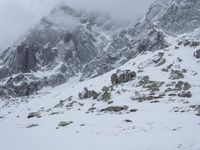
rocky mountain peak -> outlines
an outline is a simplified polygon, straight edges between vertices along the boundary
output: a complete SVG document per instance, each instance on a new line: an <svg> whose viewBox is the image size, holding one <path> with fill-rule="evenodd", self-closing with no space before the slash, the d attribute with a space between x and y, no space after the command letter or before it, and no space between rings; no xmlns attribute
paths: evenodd
<svg viewBox="0 0 200 150"><path fill-rule="evenodd" d="M166 32L170 34L180 34L187 33L199 28L199 18L198 20L200 13L200 1L196 0L159 0L154 3L150 8L148 13L147 14L147 19L150 23L155 24L159 26Z"/></svg>

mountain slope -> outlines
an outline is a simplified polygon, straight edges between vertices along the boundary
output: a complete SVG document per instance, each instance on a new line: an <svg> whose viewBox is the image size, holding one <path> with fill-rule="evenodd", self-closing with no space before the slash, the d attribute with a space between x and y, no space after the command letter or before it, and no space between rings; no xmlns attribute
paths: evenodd
<svg viewBox="0 0 200 150"><path fill-rule="evenodd" d="M1 122L1 133L10 133L12 136L11 141L16 140L15 136L22 135L16 142L26 141L26 144L22 143L21 149L25 149L35 141L42 144L31 149L52 149L57 148L64 149L66 144L72 149L99 149L103 148L108 149L120 149L121 145L127 149L137 148L138 149L177 149L198 150L200 146L198 141L199 137L198 131L200 127L199 117L195 115L199 113L199 76L200 70L198 69L199 61L194 55L196 50L200 48L200 45L193 47L190 45L184 46L184 44L180 45L180 42L185 41L182 37L178 38L167 37L167 41L172 44L169 48L153 52L146 52L131 60L119 68L96 78L79 83L78 78L75 78L67 83L54 88L45 88L39 94L29 98L28 101L22 99L22 102L14 101L12 105L10 102L4 105L5 108L1 110L2 117ZM111 77L118 69L124 70L128 69L133 70L137 73L137 77L127 83L123 83L116 85L112 85L111 81ZM89 90L93 90L101 94L95 99L91 98L80 100L78 92L82 92L85 86ZM103 99L104 92L101 90L104 86L108 87L108 93L110 93L111 99ZM40 117L26 118L33 112L37 112ZM58 125L61 121L72 122L64 127ZM176 75L175 70L183 71L184 77ZM192 97L179 94L188 91L192 93ZM10 136L8 136L0 141L7 141ZM190 84L184 87L181 82ZM131 141L142 141L146 145L136 142ZM49 137L43 137L40 132ZM13 143L13 148L19 147ZM6 148L7 144L3 144L3 148ZM11 145L9 149L13 149ZM109 86L113 87L110 90ZM78 145L73 142L78 142Z"/></svg>
<svg viewBox="0 0 200 150"><path fill-rule="evenodd" d="M0 61L0 78L2 82L1 89L7 90L0 96L3 98L10 97L27 96L33 94L44 87L51 86L53 87L64 83L71 77L77 76L82 73L82 71L85 65L96 58L97 56L102 54L110 42L113 33L116 28L120 28L123 24L117 22L108 16L97 14L92 14L85 12L79 12L65 5L61 5L52 10L50 14L42 19L40 23L33 28L25 37L14 46L10 47L1 54ZM22 83L16 86L15 82ZM23 92L19 94L18 89L19 89Z"/></svg>
<svg viewBox="0 0 200 150"><path fill-rule="evenodd" d="M23 50L18 52L25 54L19 56L19 61L29 58L17 69L25 71L19 74L5 73L7 78L2 77L0 93L3 98L0 102L0 132L4 135L0 137L1 148L10 150L17 149L53 149L75 149L94 150L106 149L147 150L151 149L156 150L199 150L200 108L199 94L200 90L200 26L194 22L199 9L198 1L194 0L181 1L177 0L158 0L152 5L147 13L146 18L137 24L128 26L119 24L113 25L114 20L104 19L109 16L92 17L88 14L80 13L68 7L59 7L52 11L50 15L43 19L41 23L31 35L28 41L35 44L39 36L39 42L44 42L42 50L35 56L33 48L24 46ZM2 69L9 72L9 68L5 68L5 65L13 67L12 59L16 58L16 48L11 48L4 52L1 59ZM81 25L77 27L72 26L73 30L67 30L65 25L69 22L60 21L63 11L73 17L73 21L76 25L78 21ZM36 66L36 71L27 69ZM52 54L47 54L50 46ZM79 52L80 48L85 55ZM121 31L116 31L117 27ZM179 29L178 25L183 26ZM52 40L49 44L45 44Z"/></svg>

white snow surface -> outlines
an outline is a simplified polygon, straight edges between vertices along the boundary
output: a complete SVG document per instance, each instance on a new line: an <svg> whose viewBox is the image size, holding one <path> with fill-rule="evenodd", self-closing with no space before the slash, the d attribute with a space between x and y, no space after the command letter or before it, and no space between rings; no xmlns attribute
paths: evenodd
<svg viewBox="0 0 200 150"><path fill-rule="evenodd" d="M166 49L153 52L148 52L141 54L124 65L114 70L96 78L81 82L79 82L79 77L71 79L66 83L60 86L53 88L46 88L42 90L37 94L28 98L24 98L9 102L0 102L1 107L0 110L0 149L5 150L99 150L154 150L200 150L200 119L190 106L193 105L200 105L199 92L200 94L200 64L198 59L194 58L193 54L199 47L194 48L182 45L177 49L173 48L177 45L177 38L168 38L172 45ZM163 98L159 99L159 103L150 103L150 101L139 102L132 99L138 91L144 94L149 92L141 87L136 87L140 76L148 75L152 81L164 81L165 83L161 88L160 93L166 89L166 85L174 81L169 79L170 73L161 70L171 64L173 64L173 69L186 69L185 78L180 80L191 84L192 98L169 97L167 95ZM110 77L118 69L125 70L127 69L136 71L138 77L134 80L120 85L114 86L114 90L111 95L112 105L105 102L91 99L81 100L79 98L78 93L83 91L85 86L90 90L101 92L102 87L111 85ZM131 109L137 109L137 112L129 113L125 110L120 113L109 113L100 112L100 110L109 106L122 106L126 105ZM163 65L157 66L149 61L157 56L158 53L164 53L163 57L167 60ZM40 112L41 118L26 118L30 112ZM74 121L69 126L57 128L59 123L63 121ZM59 108L53 108L61 100L66 100L63 107ZM79 102L74 104L73 108L67 110L66 105L74 101ZM97 107L93 113L86 113L90 107ZM31 128L26 127L32 124L38 124L38 126ZM174 112L174 108L178 108L184 112ZM60 114L49 115L57 111ZM133 121L131 122L125 122L126 119ZM181 62L176 58L182 58ZM68 98L72 96L71 101Z"/></svg>

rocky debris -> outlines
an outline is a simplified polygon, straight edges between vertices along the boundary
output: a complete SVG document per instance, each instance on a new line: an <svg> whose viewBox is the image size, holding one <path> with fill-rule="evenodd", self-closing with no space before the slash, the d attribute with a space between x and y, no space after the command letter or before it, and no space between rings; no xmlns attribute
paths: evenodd
<svg viewBox="0 0 200 150"><path fill-rule="evenodd" d="M175 85L175 89L180 90L189 90L191 87L191 85L187 82L180 81Z"/></svg>
<svg viewBox="0 0 200 150"><path fill-rule="evenodd" d="M100 112L116 112L114 113L125 111L129 108L129 107L125 105L123 106L111 106L100 110Z"/></svg>
<svg viewBox="0 0 200 150"><path fill-rule="evenodd" d="M102 89L102 92L98 93L93 90L91 91L86 88L83 89L85 90L81 93L79 93L79 97L82 101L82 99L87 99L91 98L105 101L109 101L111 98L111 93L112 87L108 87L104 86Z"/></svg>
<svg viewBox="0 0 200 150"><path fill-rule="evenodd" d="M32 124L28 126L27 127L27 128L31 128L36 127L39 125L37 124Z"/></svg>
<svg viewBox="0 0 200 150"><path fill-rule="evenodd" d="M190 91L184 91L178 94L179 97L190 98L192 97L192 95Z"/></svg>
<svg viewBox="0 0 200 150"><path fill-rule="evenodd" d="M60 100L60 101L56 106L55 104L54 108L62 108L64 106L65 100Z"/></svg>
<svg viewBox="0 0 200 150"><path fill-rule="evenodd" d="M111 76L111 81L113 85L115 85L128 82L134 79L135 77L136 79L136 73L134 71L128 70L122 70L124 71L120 70L117 70L117 72Z"/></svg>
<svg viewBox="0 0 200 150"><path fill-rule="evenodd" d="M157 100L155 100L153 101L149 102L153 104L155 103L159 103L161 101Z"/></svg>
<svg viewBox="0 0 200 150"><path fill-rule="evenodd" d="M160 91L160 87L166 82L155 81L151 81L149 78L149 76L141 76L143 77L139 77L139 81L137 85L135 86L137 87L142 86L144 88L148 89L148 91L150 91L152 93L156 91Z"/></svg>
<svg viewBox="0 0 200 150"><path fill-rule="evenodd" d="M80 107L84 106L84 104L74 101L69 103L66 105L66 108L69 108L67 109L72 108L76 103L78 106L82 106Z"/></svg>
<svg viewBox="0 0 200 150"><path fill-rule="evenodd" d="M88 109L86 113L94 113L94 111L98 108L94 107L92 107Z"/></svg>
<svg viewBox="0 0 200 150"><path fill-rule="evenodd" d="M63 127L67 126L71 124L73 124L73 122L72 121L66 122L67 121L63 121L59 123L58 126Z"/></svg>
<svg viewBox="0 0 200 150"><path fill-rule="evenodd" d="M194 54L194 57L198 59L200 58L200 49L198 50L196 50Z"/></svg>
<svg viewBox="0 0 200 150"><path fill-rule="evenodd" d="M160 87L165 83L163 82L156 81L152 81L148 84L143 86L143 88L147 88L148 90L152 92L159 91L160 91Z"/></svg>
<svg viewBox="0 0 200 150"><path fill-rule="evenodd" d="M170 72L170 77L169 78L173 80L183 79L185 77L184 74L184 73L188 72L187 71L183 69L184 70L172 70L171 74Z"/></svg>
<svg viewBox="0 0 200 150"><path fill-rule="evenodd" d="M153 102L158 101L158 99L162 99L164 96L165 95L160 95L156 96L152 95L147 95L145 94L141 95L137 94L137 95L134 96L136 97L132 97L132 100L137 100L139 102L147 101L151 101L153 100L155 101Z"/></svg>
<svg viewBox="0 0 200 150"><path fill-rule="evenodd" d="M200 42L198 41L186 39L184 39L178 42L179 47L181 45L182 45L186 47L186 46L195 47L199 46L200 44Z"/></svg>
<svg viewBox="0 0 200 150"><path fill-rule="evenodd" d="M31 112L33 113L29 113L27 118L29 119L32 118L36 118L34 117L39 118L40 117L40 113L38 112Z"/></svg>
<svg viewBox="0 0 200 150"><path fill-rule="evenodd" d="M139 81L137 85L136 84L137 87L145 85L149 83L150 83L150 79L148 75L140 77L139 76Z"/></svg>
<svg viewBox="0 0 200 150"><path fill-rule="evenodd" d="M85 99L94 98L92 99L97 99L97 98L99 95L99 93L98 93L93 90L91 91L89 90L85 87L83 92L81 93L79 93L79 97L81 100Z"/></svg>

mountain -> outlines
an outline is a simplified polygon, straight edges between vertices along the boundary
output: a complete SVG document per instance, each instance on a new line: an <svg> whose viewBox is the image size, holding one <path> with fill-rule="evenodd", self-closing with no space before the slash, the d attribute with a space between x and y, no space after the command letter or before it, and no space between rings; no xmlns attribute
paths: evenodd
<svg viewBox="0 0 200 150"><path fill-rule="evenodd" d="M53 9L50 14L42 19L40 23L33 28L23 39L3 52L0 58L1 62L0 74L0 78L2 81L3 97L12 96L16 97L19 96L25 96L33 94L44 87L51 86L53 87L66 82L70 77L77 76L81 73L85 65L96 58L99 55L103 53L109 43L114 32L124 24L114 20L108 16L96 13L92 14L93 13L79 12L65 5L61 5ZM16 86L15 82L21 83ZM18 92L19 90L23 92Z"/></svg>
<svg viewBox="0 0 200 150"><path fill-rule="evenodd" d="M0 94L2 98L0 102L0 130L3 136L1 140L3 149L54 149L119 149L129 150L133 149L144 150L150 149L157 150L162 149L199 150L200 108L199 94L200 90L199 69L200 57L200 29L199 18L200 6L198 0L157 0L150 7L145 16L136 24L128 24L115 20L111 16L74 10L67 6L58 6L26 35L23 39L3 52L0 58L1 69L0 74L1 81ZM34 148L29 146L37 143ZM8 148L8 141L12 143Z"/></svg>

